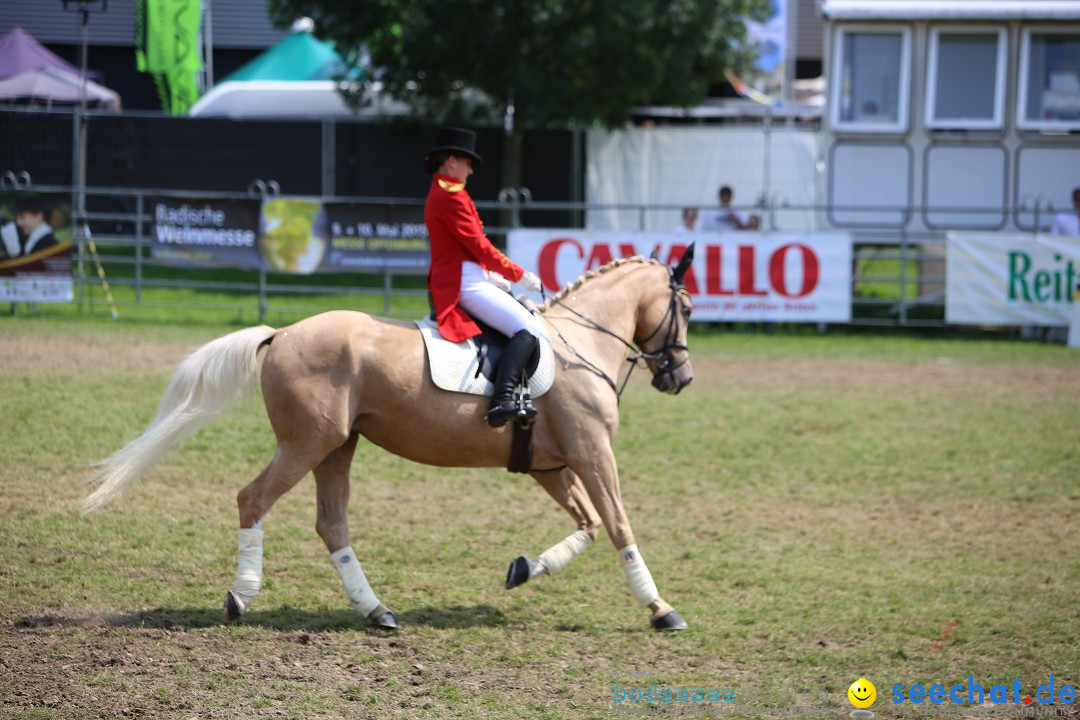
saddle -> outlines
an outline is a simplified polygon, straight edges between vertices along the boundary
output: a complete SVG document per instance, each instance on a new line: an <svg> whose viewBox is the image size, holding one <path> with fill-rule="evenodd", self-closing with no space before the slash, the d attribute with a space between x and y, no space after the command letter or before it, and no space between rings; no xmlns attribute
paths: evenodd
<svg viewBox="0 0 1080 720"><path fill-rule="evenodd" d="M423 337L428 357L432 381L439 388L448 391L487 396L493 395L496 367L509 340L505 335L475 319L482 331L481 335L456 343L447 340L439 333L436 321L431 315L415 322ZM550 343L546 337L540 336L537 349L526 368L529 395L534 398L542 396L553 384L555 371L554 356Z"/></svg>

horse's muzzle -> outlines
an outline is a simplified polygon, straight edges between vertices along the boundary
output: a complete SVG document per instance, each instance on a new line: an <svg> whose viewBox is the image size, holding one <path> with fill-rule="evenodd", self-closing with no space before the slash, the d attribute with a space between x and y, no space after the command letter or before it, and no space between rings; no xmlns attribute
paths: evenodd
<svg viewBox="0 0 1080 720"><path fill-rule="evenodd" d="M674 373L668 373L655 375L652 380L653 387L662 392L670 394L677 394L693 380L693 376L689 375L677 378Z"/></svg>

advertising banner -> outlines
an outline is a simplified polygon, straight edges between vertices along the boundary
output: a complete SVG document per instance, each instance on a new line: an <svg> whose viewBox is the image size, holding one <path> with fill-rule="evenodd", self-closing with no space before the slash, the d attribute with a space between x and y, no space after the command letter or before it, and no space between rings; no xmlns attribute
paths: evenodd
<svg viewBox="0 0 1080 720"><path fill-rule="evenodd" d="M418 205L367 205L340 203L326 203L325 208L329 228L330 248L323 271L336 271L366 269L386 269L409 270L426 274L429 263L429 248L427 231L423 217L423 207Z"/></svg>
<svg viewBox="0 0 1080 720"><path fill-rule="evenodd" d="M66 196L11 192L0 195L0 302L67 302L73 299L73 285L71 268L71 249L70 199Z"/></svg>
<svg viewBox="0 0 1080 720"><path fill-rule="evenodd" d="M691 241L696 243L694 261L684 280L694 302L694 321L849 322L851 315L852 244L850 235L844 233L786 234L730 233L688 234L615 231L559 230L514 230L509 233L508 255L525 268L538 274L547 292L556 292L584 273L617 258L658 253L661 260L671 265L681 258Z"/></svg>
<svg viewBox="0 0 1080 720"><path fill-rule="evenodd" d="M388 269L426 273L429 261L427 234L420 206L367 205L323 202L318 197L274 197L263 200L157 199L154 203L153 257L173 265L265 269L279 273L304 274Z"/></svg>
<svg viewBox="0 0 1080 720"><path fill-rule="evenodd" d="M151 245L152 257L170 264L189 267L228 267L257 268L262 267L257 241L259 229L260 200L234 200L178 198L157 198L151 204L154 223Z"/></svg>
<svg viewBox="0 0 1080 720"><path fill-rule="evenodd" d="M958 324L1065 326L1069 324L1076 286L1080 279L1080 238L1042 235L1013 235L1001 233L948 233L946 259L946 322Z"/></svg>
<svg viewBox="0 0 1080 720"><path fill-rule="evenodd" d="M316 272L323 263L328 245L328 224L320 199L311 197L284 197L265 199L262 204L259 243L259 250L267 268L275 272L299 274L310 274Z"/></svg>

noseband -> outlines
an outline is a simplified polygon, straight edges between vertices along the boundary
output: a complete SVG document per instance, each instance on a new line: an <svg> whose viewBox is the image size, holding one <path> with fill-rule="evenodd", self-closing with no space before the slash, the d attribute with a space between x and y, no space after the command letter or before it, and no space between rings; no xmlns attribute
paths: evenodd
<svg viewBox="0 0 1080 720"><path fill-rule="evenodd" d="M587 327L611 336L628 348L630 354L627 358L630 367L620 386L600 368L579 353L555 327L556 333L567 349L586 365L588 369L605 380L620 399L632 373L639 360L652 361L656 363L656 370L653 374L653 385L657 386L658 379L666 375L670 375L689 360L689 349L687 345L677 341L679 304L678 297L680 292L687 292L684 285L676 280L669 267L669 282L671 293L667 311L656 327L640 344L645 345L664 330L665 343L656 351L642 351L634 343L630 342L564 303L558 297L551 299L553 303L565 309L585 322ZM671 353L679 350L686 351L688 355L680 362L676 363Z"/></svg>

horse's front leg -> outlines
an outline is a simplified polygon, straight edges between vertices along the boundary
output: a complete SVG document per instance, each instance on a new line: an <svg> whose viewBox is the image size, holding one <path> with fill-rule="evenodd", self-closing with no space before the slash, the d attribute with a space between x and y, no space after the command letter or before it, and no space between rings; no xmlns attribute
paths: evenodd
<svg viewBox="0 0 1080 720"><path fill-rule="evenodd" d="M317 498L317 512L316 529L331 555L331 560L343 583L348 599L356 611L366 618L372 626L387 629L397 629L399 624L393 612L379 601L372 589L351 545L347 513L350 492L349 469L359 436L353 433L347 442L329 455L313 470L316 482Z"/></svg>
<svg viewBox="0 0 1080 720"><path fill-rule="evenodd" d="M534 478L574 519L577 529L560 542L543 552L535 563L523 555L512 561L506 577L506 589L511 589L543 574L553 575L561 571L578 555L590 546L595 539L602 522L582 484L573 471L567 468L560 471L531 473Z"/></svg>
<svg viewBox="0 0 1080 720"><path fill-rule="evenodd" d="M671 605L662 599L650 572L636 544L622 501L617 466L613 452L607 443L599 446L591 445L569 462L570 466L579 476L615 547L633 595L638 602L652 611L651 624L656 630L666 631L685 630L688 626Z"/></svg>

